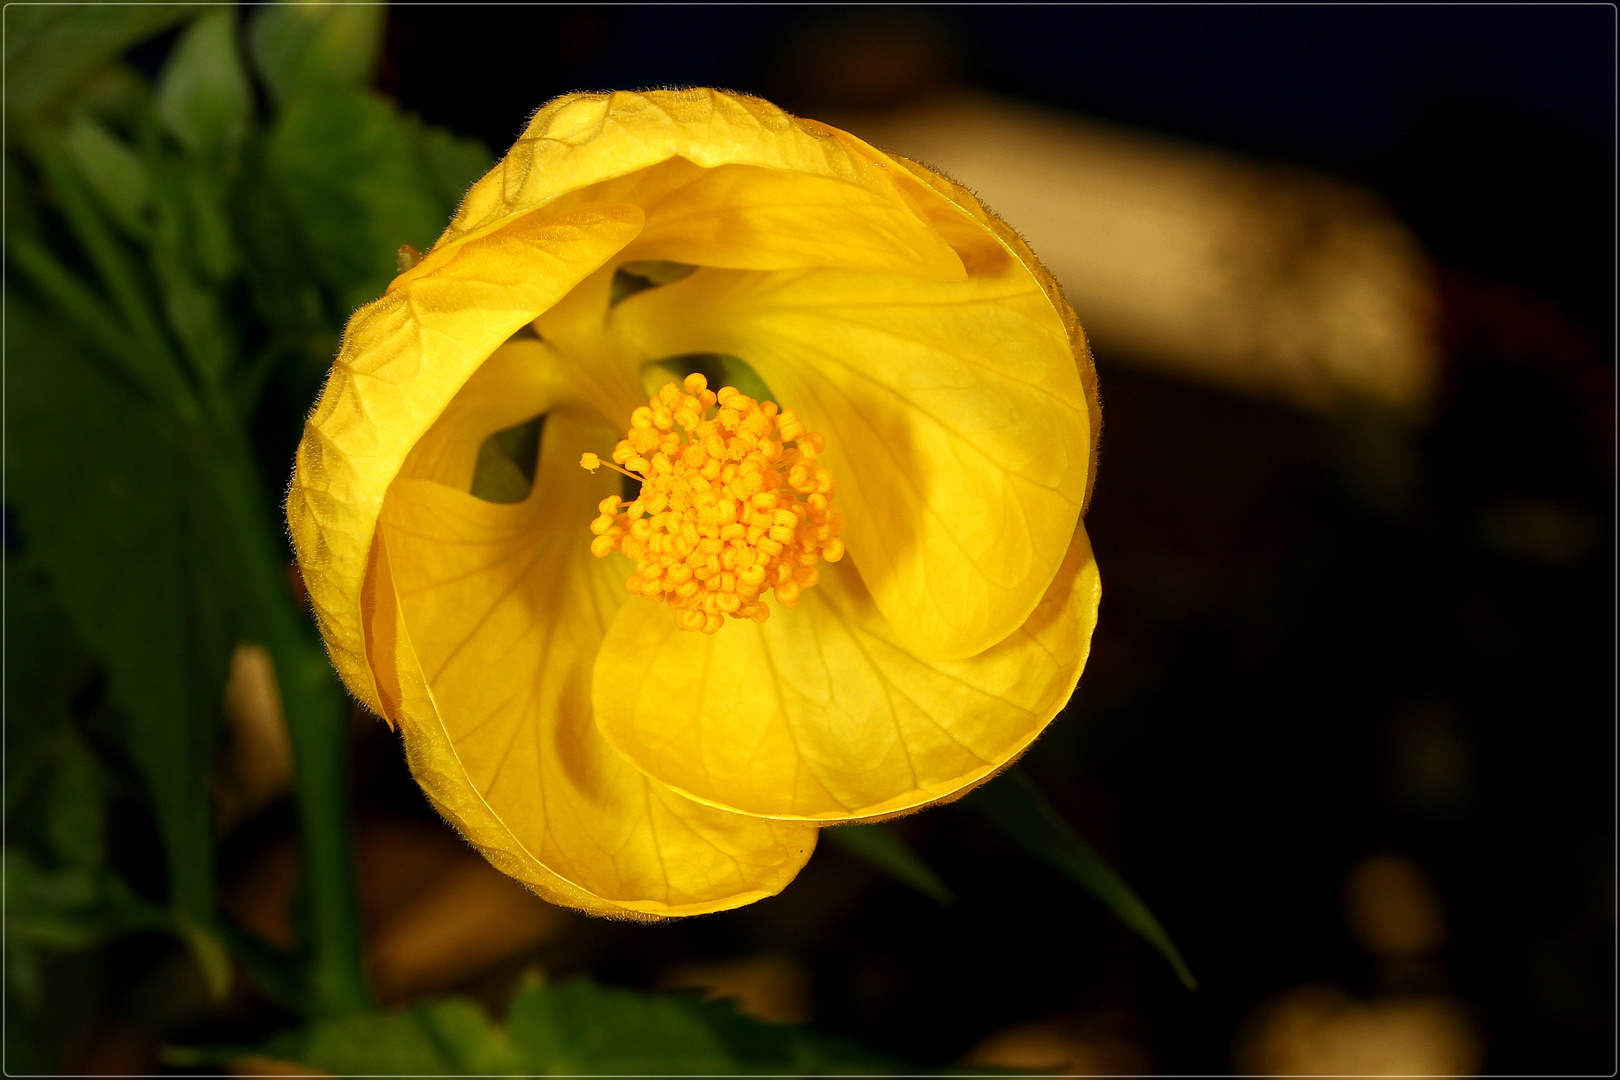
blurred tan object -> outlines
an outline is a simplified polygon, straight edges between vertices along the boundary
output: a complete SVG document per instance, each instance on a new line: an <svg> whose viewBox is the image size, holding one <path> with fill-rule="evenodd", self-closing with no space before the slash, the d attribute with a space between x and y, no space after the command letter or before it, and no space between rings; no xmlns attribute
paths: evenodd
<svg viewBox="0 0 1620 1080"><path fill-rule="evenodd" d="M1475 518L1475 532L1486 545L1501 554L1563 569L1576 569L1596 552L1603 537L1604 521L1576 505L1556 500L1523 496L1498 498L1477 512Z"/></svg>
<svg viewBox="0 0 1620 1080"><path fill-rule="evenodd" d="M1332 987L1301 987L1263 1007L1240 1036L1233 1067L1236 1072L1265 1075L1316 1075L1401 1077L1470 1075L1476 1073L1482 1061L1479 1037L1465 1009L1451 997L1388 997L1365 1004Z"/></svg>
<svg viewBox="0 0 1620 1080"><path fill-rule="evenodd" d="M421 994L442 992L498 964L529 951L551 939L567 920L568 915L538 898L465 847L454 858L436 868L432 879L377 925L369 938L368 956L373 993L383 1003L399 1002Z"/></svg>
<svg viewBox="0 0 1620 1080"><path fill-rule="evenodd" d="M292 761L290 742L271 656L263 645L244 643L234 649L228 674L224 707L226 727L215 777L216 828L223 834L260 811L291 787Z"/></svg>
<svg viewBox="0 0 1620 1080"><path fill-rule="evenodd" d="M726 962L684 966L672 970L659 980L660 989L701 989L710 1000L732 999L741 1012L769 1022L804 1023L811 1019L813 998L809 973L797 958L783 954L764 954Z"/></svg>
<svg viewBox="0 0 1620 1080"><path fill-rule="evenodd" d="M971 1048L961 1061L961 1065L974 1069L1004 1069L1041 1074L1080 1075L1143 1075L1151 1072L1151 1064L1145 1053L1132 1042L1116 1034L1070 1018L1060 1018L1010 1027L991 1034Z"/></svg>
<svg viewBox="0 0 1620 1080"><path fill-rule="evenodd" d="M1426 870L1416 862L1398 855L1382 854L1366 857L1353 867L1346 879L1345 904L1347 924L1359 944L1374 956L1389 959L1434 953L1446 944L1447 930L1443 904Z"/></svg>
<svg viewBox="0 0 1620 1080"><path fill-rule="evenodd" d="M397 1002L418 994L443 991L551 940L567 923L570 915L544 902L489 865L449 829L427 822L376 819L361 822L356 835L356 868L373 993L383 1003ZM290 916L300 871L297 836L289 831L266 841L221 887L221 904L244 928L287 950L298 945Z"/></svg>
<svg viewBox="0 0 1620 1080"><path fill-rule="evenodd" d="M246 930L283 950L296 949L298 942L292 927L290 912L300 872L300 860L296 836L289 831L264 842L220 884L219 896L221 907Z"/></svg>
<svg viewBox="0 0 1620 1080"><path fill-rule="evenodd" d="M964 183L1022 232L1060 282L1102 355L1322 411L1364 401L1419 415L1435 389L1439 359L1436 298L1429 265L1411 234L1371 192L1328 177L982 94L951 91L887 113L846 114L827 118L881 148L916 159Z"/></svg>

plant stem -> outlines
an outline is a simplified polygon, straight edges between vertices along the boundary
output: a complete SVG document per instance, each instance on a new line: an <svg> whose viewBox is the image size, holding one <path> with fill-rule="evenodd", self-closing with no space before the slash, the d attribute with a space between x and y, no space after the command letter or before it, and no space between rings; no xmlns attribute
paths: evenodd
<svg viewBox="0 0 1620 1080"><path fill-rule="evenodd" d="M240 426L222 399L210 402L215 427L204 454L238 552L251 627L264 638L277 674L294 757L294 787L303 851L303 870L312 904L309 986L312 1010L325 1016L360 1009L367 1004L352 848L347 745L349 700L288 588L284 572L286 562L253 457Z"/></svg>

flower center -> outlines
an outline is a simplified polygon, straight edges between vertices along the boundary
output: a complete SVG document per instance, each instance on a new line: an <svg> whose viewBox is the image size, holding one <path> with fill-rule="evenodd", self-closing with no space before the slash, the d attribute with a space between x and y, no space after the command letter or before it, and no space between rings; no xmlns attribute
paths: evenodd
<svg viewBox="0 0 1620 1080"><path fill-rule="evenodd" d="M770 616L765 594L770 591L784 608L795 607L801 591L819 581L818 560L837 562L844 554L839 511L831 506L835 486L830 472L816 462L826 443L822 435L810 432L792 410L780 410L774 401L757 402L727 385L712 393L703 374L692 373L681 387L671 382L632 414L630 432L614 448L611 465L590 452L582 455L581 466L592 471L603 464L642 483L639 496L627 504L619 497L604 498L592 526L592 554L603 558L617 549L636 561L637 569L625 582L630 591L673 607L679 628L714 634L727 616L763 622Z"/></svg>

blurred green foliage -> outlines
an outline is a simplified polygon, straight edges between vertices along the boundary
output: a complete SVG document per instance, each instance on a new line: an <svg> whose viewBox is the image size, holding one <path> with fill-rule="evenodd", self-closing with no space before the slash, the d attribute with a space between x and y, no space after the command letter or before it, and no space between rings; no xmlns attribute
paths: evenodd
<svg viewBox="0 0 1620 1080"><path fill-rule="evenodd" d="M134 928L167 927L185 938L217 994L231 976L215 905L210 775L231 649L240 640L267 640L277 659L302 774L324 777L301 802L302 827L324 841L311 866L312 938L332 938L307 981L305 1006L315 1011L358 1003L362 994L341 782L346 701L283 580L287 557L275 499L286 461L260 461L254 430L296 431L297 416L264 416L264 389L279 382L282 402L312 401L349 312L384 289L401 242L428 247L464 190L491 162L486 148L424 125L365 88L379 50L382 9L290 5L255 9L245 30L235 8L67 7L8 12L7 322L10 539L26 553L27 573L45 584L31 617L55 622L55 636L39 632L41 670L58 670L68 642L105 678L106 699L119 715L117 752L137 775L164 845L166 897L142 898L105 865L105 768L63 710L75 687L43 687L15 677L8 686L9 749L22 752L7 819L39 818L38 843L12 842L6 852L10 940L57 950L86 948ZM155 81L116 59L121 49L186 19ZM28 995L27 959L11 963L13 987Z"/></svg>
<svg viewBox="0 0 1620 1080"><path fill-rule="evenodd" d="M42 1005L41 950L83 950L131 930L168 926L167 912L142 898L107 864L107 816L120 779L93 748L90 734L81 719L79 703L96 676L96 666L45 593L40 576L9 560L7 606L8 652L5 810L8 841L4 854L6 958L10 988L28 1008Z"/></svg>
<svg viewBox="0 0 1620 1080"><path fill-rule="evenodd" d="M250 1057L258 1063L278 1062L316 1068L338 1075L362 1073L401 1076L462 1075L880 1075L915 1071L901 1060L798 1025L766 1023L739 1013L729 1001L706 1001L692 993L650 994L601 986L581 977L548 987L532 976L521 984L510 1001L505 1024L496 1024L478 1004L463 997L427 1000L400 1011L357 1013L281 1034L258 1049L176 1049L169 1057L177 1065L231 1064Z"/></svg>
<svg viewBox="0 0 1620 1080"><path fill-rule="evenodd" d="M351 309L378 296L397 272L396 251L402 243L425 249L443 228L461 192L491 165L483 148L405 120L388 100L364 91L315 88L287 99L266 140L266 164L304 236L318 279L338 298L340 306Z"/></svg>
<svg viewBox="0 0 1620 1080"><path fill-rule="evenodd" d="M195 16L201 10L178 5L132 4L105 5L23 5L5 15L6 110L12 118L27 118L40 114L60 98L73 92L83 81L129 45L171 25Z"/></svg>

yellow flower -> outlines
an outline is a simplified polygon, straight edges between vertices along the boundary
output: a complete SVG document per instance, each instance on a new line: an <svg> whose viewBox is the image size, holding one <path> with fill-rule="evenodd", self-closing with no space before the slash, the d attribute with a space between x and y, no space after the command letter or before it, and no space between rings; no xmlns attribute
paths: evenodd
<svg viewBox="0 0 1620 1080"><path fill-rule="evenodd" d="M1020 755L1069 698L1087 655L1100 586L1080 517L1092 484L1099 418L1093 368L1075 315L1023 242L964 189L916 164L753 98L699 90L566 96L541 109L503 161L473 187L436 246L352 319L322 398L307 424L286 509L298 557L330 655L352 693L402 730L411 770L437 808L494 864L549 900L599 914L645 919L726 910L779 892L810 857L819 826L883 818L962 794ZM492 434L544 415L534 487L519 503L487 502L470 494L480 448ZM741 357L768 387L772 404L694 379L673 385L697 354ZM581 459L668 481L625 505L621 477ZM619 297L613 282L626 263L656 285Z"/></svg>

